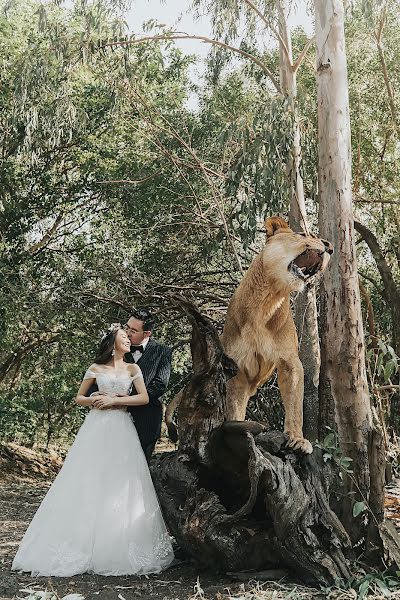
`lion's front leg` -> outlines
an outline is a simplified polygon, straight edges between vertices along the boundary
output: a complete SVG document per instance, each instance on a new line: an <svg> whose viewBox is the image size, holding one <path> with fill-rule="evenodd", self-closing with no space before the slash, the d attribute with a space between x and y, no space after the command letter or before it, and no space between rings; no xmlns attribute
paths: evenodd
<svg viewBox="0 0 400 600"><path fill-rule="evenodd" d="M249 386L246 378L243 373L238 373L238 374L226 382L226 402L225 415L227 421L245 421L247 404L251 394L249 392Z"/></svg>
<svg viewBox="0 0 400 600"><path fill-rule="evenodd" d="M303 407L304 385L304 376L303 367L298 356L294 356L293 359L280 361L277 368L278 372L278 383L285 410L285 422L284 431L289 437L288 446L294 449L298 449L305 453L311 453L313 450L310 442L303 437Z"/></svg>

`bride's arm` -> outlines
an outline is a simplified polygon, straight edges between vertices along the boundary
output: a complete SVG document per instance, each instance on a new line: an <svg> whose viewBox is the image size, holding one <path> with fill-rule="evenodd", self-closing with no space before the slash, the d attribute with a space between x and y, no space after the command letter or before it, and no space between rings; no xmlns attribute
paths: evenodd
<svg viewBox="0 0 400 600"><path fill-rule="evenodd" d="M90 375L96 375L90 368L85 375L83 379L77 394L75 401L78 405L85 406L93 406L93 397L87 397L86 394L90 388L96 381L96 377L87 376L90 370Z"/></svg>

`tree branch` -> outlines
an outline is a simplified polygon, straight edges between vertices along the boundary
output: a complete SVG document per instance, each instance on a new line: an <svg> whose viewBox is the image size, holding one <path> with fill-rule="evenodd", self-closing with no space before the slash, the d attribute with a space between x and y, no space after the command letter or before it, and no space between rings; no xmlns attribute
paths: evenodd
<svg viewBox="0 0 400 600"><path fill-rule="evenodd" d="M92 183L97 184L119 184L138 185L142 184L151 180L155 178L161 174L162 172L163 171L159 170L157 172L147 176L141 179L135 180L126 179L122 180L101 180L95 181Z"/></svg>
<svg viewBox="0 0 400 600"><path fill-rule="evenodd" d="M292 66L290 54L286 44L284 40L280 34L278 30L276 30L259 9L255 6L251 0L244 0L244 3L248 5L259 17L261 19L268 29L270 29L277 39L283 50L286 56L288 63Z"/></svg>
<svg viewBox="0 0 400 600"><path fill-rule="evenodd" d="M309 49L314 42L315 41L315 37L314 36L308 40L296 61L295 62L292 67L293 72L296 73L306 58L306 55Z"/></svg>
<svg viewBox="0 0 400 600"><path fill-rule="evenodd" d="M253 55L233 46L220 41L209 38L207 36L191 35L184 33L174 32L170 34L163 34L115 42L108 42L101 45L100 48L135 45L151 41L156 41L180 39L193 39L197 40L224 48L240 55L250 60L259 66L262 70L269 78L271 82L274 86L278 93L282 93L279 84L272 73L262 61Z"/></svg>
<svg viewBox="0 0 400 600"><path fill-rule="evenodd" d="M387 296L385 294L385 290L382 290L374 279L364 273L360 271L358 271L359 276L364 278L366 281L370 282L377 291L382 298L383 298L386 303L388 300Z"/></svg>
<svg viewBox="0 0 400 600"><path fill-rule="evenodd" d="M368 246L373 256L382 279L388 299L392 302L400 302L400 291L397 287L393 277L391 269L386 260L375 236L366 226L357 221L354 221L354 226L356 230L361 236Z"/></svg>
<svg viewBox="0 0 400 600"><path fill-rule="evenodd" d="M213 198L225 232L227 240L230 244L234 255L238 265L239 270L243 275L244 271L233 240L231 236L223 209L223 200L219 189L214 184L210 177L209 171L202 161L199 158L189 143L187 143L173 127L166 117L160 114L159 116L169 128L169 129L159 124L155 124L153 119L151 117L147 119L151 124L155 128L174 137L189 154L197 164L199 169L203 174L206 181L213 194ZM134 93L151 116L151 108L143 97L139 93L137 90L133 90Z"/></svg>
<svg viewBox="0 0 400 600"><path fill-rule="evenodd" d="M84 297L92 298L100 302L104 303L111 304L120 308L122 308L128 312L132 310L132 306L122 301L120 301L114 298L102 296L93 293L85 290L80 292L80 295Z"/></svg>
<svg viewBox="0 0 400 600"><path fill-rule="evenodd" d="M36 243L31 246L28 250L29 253L34 254L40 250L49 243L51 238L64 218L64 214L61 214L57 216L53 224L43 237Z"/></svg>
<svg viewBox="0 0 400 600"><path fill-rule="evenodd" d="M391 390L395 391L396 390L400 390L400 385L383 385L381 386L375 386L375 389L380 390L378 391L385 390Z"/></svg>

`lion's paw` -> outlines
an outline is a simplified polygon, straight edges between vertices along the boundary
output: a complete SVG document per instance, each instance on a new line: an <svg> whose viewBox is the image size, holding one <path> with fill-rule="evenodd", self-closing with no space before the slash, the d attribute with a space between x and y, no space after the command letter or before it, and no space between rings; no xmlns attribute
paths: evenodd
<svg viewBox="0 0 400 600"><path fill-rule="evenodd" d="M302 437L289 436L289 440L286 445L291 449L300 451L305 454L310 454L313 452L313 448L310 442L306 439Z"/></svg>

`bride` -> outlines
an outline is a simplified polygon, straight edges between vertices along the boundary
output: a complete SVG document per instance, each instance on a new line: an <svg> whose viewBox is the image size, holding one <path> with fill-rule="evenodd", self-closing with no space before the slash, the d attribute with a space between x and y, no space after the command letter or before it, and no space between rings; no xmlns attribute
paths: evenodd
<svg viewBox="0 0 400 600"><path fill-rule="evenodd" d="M145 574L160 572L173 561L173 553L171 543L161 513L146 461L133 422L125 407L129 405L143 405L148 403L148 397L140 369L137 365L124 363L124 354L130 350L130 340L119 324L113 324L103 337L94 363L87 371L78 392L76 402L91 409L79 431L60 471L36 513L23 538L13 562L12 570L31 571L32 575L53 576L68 576L88 572L104 575ZM88 398L85 395L95 381L100 391ZM129 395L133 381L137 395Z"/></svg>

